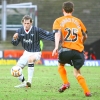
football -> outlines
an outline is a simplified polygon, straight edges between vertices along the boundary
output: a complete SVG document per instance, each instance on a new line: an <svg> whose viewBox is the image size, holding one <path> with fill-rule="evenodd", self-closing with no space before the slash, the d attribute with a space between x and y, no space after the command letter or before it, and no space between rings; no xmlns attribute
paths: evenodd
<svg viewBox="0 0 100 100"><path fill-rule="evenodd" d="M18 66L13 66L11 69L11 75L15 77L19 77L22 73L22 68Z"/></svg>

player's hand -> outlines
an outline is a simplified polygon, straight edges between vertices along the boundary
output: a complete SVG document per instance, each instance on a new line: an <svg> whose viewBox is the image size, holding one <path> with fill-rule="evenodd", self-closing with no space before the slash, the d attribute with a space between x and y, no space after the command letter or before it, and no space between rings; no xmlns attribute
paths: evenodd
<svg viewBox="0 0 100 100"><path fill-rule="evenodd" d="M53 56L58 54L58 48L55 48L52 53L52 57Z"/></svg>
<svg viewBox="0 0 100 100"><path fill-rule="evenodd" d="M18 37L18 33L16 33L13 35L13 38L15 41Z"/></svg>

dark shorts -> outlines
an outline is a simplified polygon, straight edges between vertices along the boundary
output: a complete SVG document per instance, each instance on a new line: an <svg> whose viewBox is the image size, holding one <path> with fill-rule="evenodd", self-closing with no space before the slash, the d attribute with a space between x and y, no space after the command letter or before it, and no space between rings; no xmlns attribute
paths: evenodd
<svg viewBox="0 0 100 100"><path fill-rule="evenodd" d="M58 62L62 64L66 64L67 63L73 66L75 66L73 67L77 69L77 70L81 68L84 63L85 59L84 57L84 53L83 52L79 52L75 50L72 50L64 48L65 49L60 49L59 52Z"/></svg>

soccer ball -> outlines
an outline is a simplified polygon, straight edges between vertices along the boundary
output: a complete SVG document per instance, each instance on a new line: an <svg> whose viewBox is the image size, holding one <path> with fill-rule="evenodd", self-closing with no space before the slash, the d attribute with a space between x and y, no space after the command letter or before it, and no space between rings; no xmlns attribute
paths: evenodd
<svg viewBox="0 0 100 100"><path fill-rule="evenodd" d="M11 75L15 77L20 77L18 76L22 75L22 68L18 66L13 66L11 69Z"/></svg>

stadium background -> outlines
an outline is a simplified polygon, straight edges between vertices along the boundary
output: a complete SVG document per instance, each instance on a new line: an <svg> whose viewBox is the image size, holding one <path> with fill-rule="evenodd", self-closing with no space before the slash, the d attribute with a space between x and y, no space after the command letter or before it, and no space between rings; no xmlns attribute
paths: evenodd
<svg viewBox="0 0 100 100"><path fill-rule="evenodd" d="M89 52L89 51L91 47L94 51L97 59L100 59L100 42L99 44L100 40L100 32L99 34L100 27L99 29L100 25L100 10L99 12L100 6L100 1L98 0L68 0L74 2L75 6L75 10L73 14L75 16L81 19L86 26L88 31L88 38L86 42L85 43L85 51L88 52ZM67 0L27 0L29 1L25 0L7 0L7 4L13 4L18 3L31 2L34 4L32 5L37 5L38 9L38 13L37 11L38 17L38 27L40 27L47 30L52 31L52 25L55 19L58 17L63 15L62 12L61 7L62 9L62 3L65 1L69 1ZM14 32L15 31L7 31L7 38L6 42L2 42L0 38L0 50L10 50L15 49L19 50L19 49L23 50L24 49L20 45L16 47L12 46L11 41L12 36ZM54 43L52 42L48 42L43 40L44 44L43 52L44 51L52 51L54 47ZM12 22L14 19L14 18L10 21ZM0 4L1 4L1 0L0 0ZM0 33L1 35L1 30Z"/></svg>

